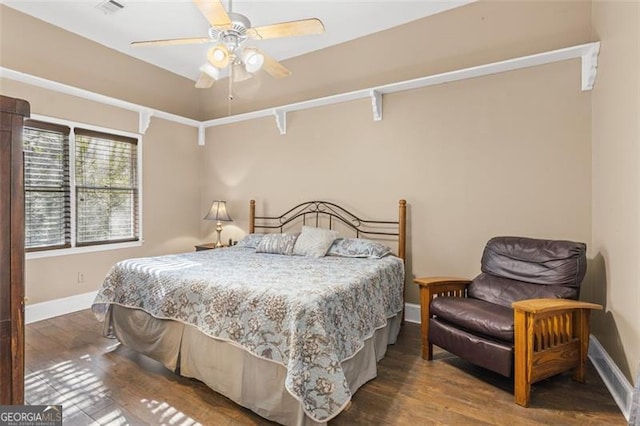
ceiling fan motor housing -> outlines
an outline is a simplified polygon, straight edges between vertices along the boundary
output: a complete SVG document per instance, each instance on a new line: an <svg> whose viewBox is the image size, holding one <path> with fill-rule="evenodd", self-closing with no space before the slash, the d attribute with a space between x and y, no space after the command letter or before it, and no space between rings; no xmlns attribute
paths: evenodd
<svg viewBox="0 0 640 426"><path fill-rule="evenodd" d="M247 39L247 30L252 27L249 19L243 15L235 13L228 13L231 20L231 24L230 28L217 28L212 25L209 29L209 37L213 40L217 40L228 45L229 50L235 50L228 44L233 42L234 48Z"/></svg>

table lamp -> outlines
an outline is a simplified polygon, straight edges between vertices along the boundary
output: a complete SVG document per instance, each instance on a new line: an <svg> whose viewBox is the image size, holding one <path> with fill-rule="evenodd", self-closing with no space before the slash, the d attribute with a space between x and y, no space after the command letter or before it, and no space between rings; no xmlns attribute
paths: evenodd
<svg viewBox="0 0 640 426"><path fill-rule="evenodd" d="M215 245L216 248L222 247L223 245L221 241L222 221L231 222L232 220L228 214L226 208L226 201L215 200L213 201L210 209L204 219L211 220L215 220L216 222L217 241Z"/></svg>

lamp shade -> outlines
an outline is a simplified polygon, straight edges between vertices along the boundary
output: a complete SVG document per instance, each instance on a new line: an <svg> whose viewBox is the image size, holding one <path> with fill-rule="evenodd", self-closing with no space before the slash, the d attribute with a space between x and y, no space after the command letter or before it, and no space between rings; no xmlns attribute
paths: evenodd
<svg viewBox="0 0 640 426"><path fill-rule="evenodd" d="M251 48L246 48L242 53L242 59L244 63L247 72L253 73L261 69L264 62L264 56L259 52L255 49Z"/></svg>
<svg viewBox="0 0 640 426"><path fill-rule="evenodd" d="M220 69L224 68L229 65L230 60L229 56L229 52L227 48L222 44L218 44L210 49L208 53L208 59L209 63L215 67Z"/></svg>
<svg viewBox="0 0 640 426"><path fill-rule="evenodd" d="M204 219L211 220L220 221L231 222L232 220L228 214L226 208L226 201L215 200L217 201L213 201L210 209Z"/></svg>
<svg viewBox="0 0 640 426"><path fill-rule="evenodd" d="M231 66L233 67L232 76L234 82L241 82L246 80L252 77L252 76L249 72L248 73L242 65L235 65L235 64Z"/></svg>

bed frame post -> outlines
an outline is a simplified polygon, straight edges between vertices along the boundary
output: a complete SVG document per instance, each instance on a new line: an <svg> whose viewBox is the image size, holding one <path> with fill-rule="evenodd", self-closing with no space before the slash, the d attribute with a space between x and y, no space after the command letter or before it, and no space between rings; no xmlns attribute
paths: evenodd
<svg viewBox="0 0 640 426"><path fill-rule="evenodd" d="M255 200L250 200L249 217L249 234L254 233L255 229Z"/></svg>
<svg viewBox="0 0 640 426"><path fill-rule="evenodd" d="M398 251L398 255L404 262L406 259L406 200L400 198L399 203L399 230Z"/></svg>

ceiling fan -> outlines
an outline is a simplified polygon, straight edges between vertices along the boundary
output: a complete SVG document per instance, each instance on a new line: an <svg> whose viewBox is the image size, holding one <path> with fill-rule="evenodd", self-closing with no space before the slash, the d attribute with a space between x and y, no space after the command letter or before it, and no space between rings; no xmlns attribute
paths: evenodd
<svg viewBox="0 0 640 426"><path fill-rule="evenodd" d="M242 81L261 69L265 71L275 78L288 77L292 73L279 62L255 47L246 45L249 39L258 40L302 35L319 34L324 33L324 25L319 19L313 18L273 24L257 27L252 27L248 18L241 14L232 12L232 0L229 0L229 13L224 7L221 0L194 0L195 4L210 24L207 37L182 38L131 42L131 46L138 47L160 45L170 45L216 43L208 50L207 62L200 67L200 76L195 86L199 88L210 88L220 77L220 70L229 67L230 75L230 81Z"/></svg>

